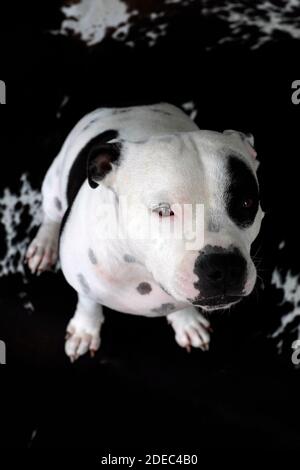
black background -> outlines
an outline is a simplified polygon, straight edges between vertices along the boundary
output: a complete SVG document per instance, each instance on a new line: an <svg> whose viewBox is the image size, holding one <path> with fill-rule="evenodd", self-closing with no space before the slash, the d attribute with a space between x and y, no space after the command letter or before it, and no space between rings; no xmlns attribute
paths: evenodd
<svg viewBox="0 0 300 470"><path fill-rule="evenodd" d="M173 448L200 451L210 448L298 448L300 438L299 373L291 363L291 343L296 337L296 330L286 332L281 355L270 336L290 306L281 303L283 293L272 286L270 281L274 267L299 273L298 220L298 128L300 108L291 103L291 83L298 78L299 42L287 36L276 36L260 48L252 50L239 41L207 50L206 45L212 43L216 35L229 34L219 19L205 21L196 6L173 9L169 21L168 35L151 48L141 41L133 49L108 37L99 45L89 48L75 38L50 35L47 31L58 26L62 18L58 2L45 2L41 5L21 3L1 18L2 27L0 77L7 84L7 104L0 107L1 188L17 190L21 174L27 171L33 188L39 188L46 171L68 132L81 116L99 106L116 106L164 101L179 105L192 99L198 111L196 122L202 128L221 130L228 128L251 131L255 136L260 165L259 174L265 217L261 233L253 249L260 259L259 273L264 285L259 281L254 293L231 312L211 317L214 330L209 354L194 350L189 354L176 345L172 332L163 319L136 318L107 310L102 345L94 360L84 357L72 366L63 352L65 327L74 310L76 296L59 273L46 273L36 278L27 273L25 286L23 276L15 274L0 278L0 338L7 343L7 365L0 367L3 439L1 447L29 448L93 448L98 456L110 449L167 450ZM30 314L24 308L18 293L25 290L36 310ZM65 94L71 97L58 120L56 114ZM20 230L20 239L27 234L25 218ZM278 245L284 239L286 248L279 252ZM4 238L0 256L6 254Z"/></svg>

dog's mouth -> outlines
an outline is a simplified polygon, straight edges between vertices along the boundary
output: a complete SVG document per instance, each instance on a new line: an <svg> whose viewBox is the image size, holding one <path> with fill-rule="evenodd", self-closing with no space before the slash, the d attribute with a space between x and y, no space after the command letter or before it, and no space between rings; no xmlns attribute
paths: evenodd
<svg viewBox="0 0 300 470"><path fill-rule="evenodd" d="M235 296L219 295L221 296L216 296L198 299L197 299L193 301L193 305L198 306L204 309L209 310L215 310L228 308L232 305L238 302L242 299L242 296Z"/></svg>

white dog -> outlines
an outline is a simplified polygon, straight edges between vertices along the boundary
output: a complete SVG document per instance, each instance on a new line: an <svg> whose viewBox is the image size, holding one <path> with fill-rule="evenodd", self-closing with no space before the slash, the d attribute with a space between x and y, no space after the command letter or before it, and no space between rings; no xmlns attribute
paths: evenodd
<svg viewBox="0 0 300 470"><path fill-rule="evenodd" d="M56 262L58 251L58 239L61 266L66 279L78 293L78 304L74 315L67 328L66 352L72 361L89 350L93 352L99 348L101 326L104 320L102 306L123 312L147 316L166 316L173 328L179 345L188 348L192 346L207 349L209 342L209 322L196 310L195 305L206 311L229 307L251 292L256 281L256 270L250 256L250 247L259 232L263 214L259 204L259 193L256 175L257 164L252 136L233 131L217 132L200 130L182 111L169 104L114 109L99 109L85 116L71 132L47 173L42 187L44 220L26 255L31 272L44 271ZM195 227L196 241L189 247L191 228ZM198 206L204 208L200 222L196 220ZM175 234L174 227L184 225L181 235ZM156 227L155 237L149 233L149 226Z"/></svg>

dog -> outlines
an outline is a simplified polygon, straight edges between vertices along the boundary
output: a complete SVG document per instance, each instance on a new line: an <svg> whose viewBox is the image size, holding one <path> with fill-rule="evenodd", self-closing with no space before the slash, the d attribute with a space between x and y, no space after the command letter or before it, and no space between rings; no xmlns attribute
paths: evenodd
<svg viewBox="0 0 300 470"><path fill-rule="evenodd" d="M122 312L150 317L165 316L175 332L175 338L180 347L208 349L210 338L209 312L230 307L252 292L256 281L256 269L250 255L251 245L259 233L263 214L260 204L257 171L258 164L252 135L230 130L219 132L202 130L182 111L171 104L160 103L155 105L113 109L107 108L98 109L83 117L70 133L46 174L42 187L43 221L25 256L32 274L52 268L59 256L62 270L67 281L78 292L78 303L74 314L67 327L65 351L72 361L89 351L93 355L100 345L100 332L104 320L103 306ZM196 233L202 233L188 248L192 227L196 225L194 207L203 208ZM189 229L183 229L181 236L174 236L174 225L183 219L189 221ZM150 236L147 227L153 223L156 228L155 236Z"/></svg>

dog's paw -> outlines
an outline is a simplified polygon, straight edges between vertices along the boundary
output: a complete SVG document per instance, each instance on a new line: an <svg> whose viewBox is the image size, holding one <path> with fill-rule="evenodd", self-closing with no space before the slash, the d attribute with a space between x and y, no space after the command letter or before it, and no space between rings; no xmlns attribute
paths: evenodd
<svg viewBox="0 0 300 470"><path fill-rule="evenodd" d="M33 274L42 272L50 269L56 263L58 256L58 242L59 224L46 224L41 226L36 236L30 244L27 250L26 257L25 259L28 264L30 270Z"/></svg>
<svg viewBox="0 0 300 470"><path fill-rule="evenodd" d="M27 251L26 256L26 260L28 264L30 270L32 274L39 273L50 269L56 263L58 255L56 246L52 242L52 240L42 240L35 238L31 243Z"/></svg>
<svg viewBox="0 0 300 470"><path fill-rule="evenodd" d="M70 359L72 363L81 356L90 351L91 356L93 357L95 353L99 348L100 344L100 327L94 327L82 324L82 322L77 322L76 318L72 318L69 323L66 330L66 334L65 351L67 355Z"/></svg>
<svg viewBox="0 0 300 470"><path fill-rule="evenodd" d="M192 347L199 348L206 352L209 348L210 336L209 332L210 328L209 322L199 313L194 308L187 308L168 315L167 317L168 321L174 329L176 342L182 347L190 351Z"/></svg>

